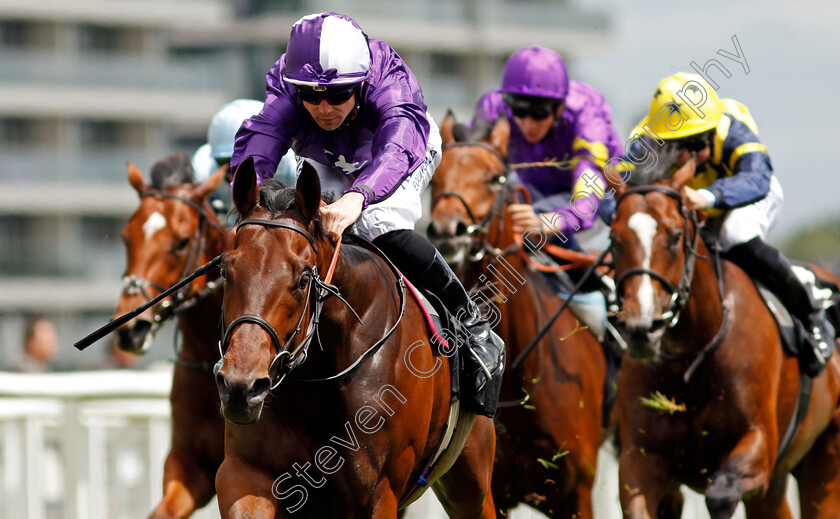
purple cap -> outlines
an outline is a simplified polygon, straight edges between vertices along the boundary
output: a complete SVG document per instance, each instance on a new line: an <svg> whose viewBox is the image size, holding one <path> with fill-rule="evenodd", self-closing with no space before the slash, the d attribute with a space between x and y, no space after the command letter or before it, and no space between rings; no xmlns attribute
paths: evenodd
<svg viewBox="0 0 840 519"><path fill-rule="evenodd" d="M347 16L330 12L309 15L302 18L293 25L288 43L283 78L288 83L308 86L345 85L363 82L371 65L371 56L366 36L357 23Z"/></svg>
<svg viewBox="0 0 840 519"><path fill-rule="evenodd" d="M565 62L559 54L544 47L534 46L520 49L509 58L505 66L503 74L502 91L511 94L543 97L557 99L562 99L566 97L569 87L569 82Z"/></svg>

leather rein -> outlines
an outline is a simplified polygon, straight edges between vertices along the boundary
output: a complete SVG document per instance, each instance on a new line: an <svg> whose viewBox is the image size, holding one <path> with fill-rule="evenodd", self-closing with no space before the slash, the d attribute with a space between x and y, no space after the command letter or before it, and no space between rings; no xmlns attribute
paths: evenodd
<svg viewBox="0 0 840 519"><path fill-rule="evenodd" d="M257 325L267 333L277 353L270 364L269 369L272 390L276 388L287 376L293 370L305 362L313 339L317 333L324 302L331 297L337 297L354 315L360 324L364 323L349 303L342 297L338 288L330 283L340 250L341 240L336 245L326 277L322 281L315 264L310 268L306 291L306 301L295 329L284 343L275 329L264 317L254 314L243 314L231 321L224 330L223 338L218 345L223 360L233 332L240 325L248 323ZM397 278L397 284L400 297L400 309L398 317L392 327L349 366L340 372L327 377L306 379L288 378L295 382L322 382L336 380L348 375L354 371L380 347L394 332L404 316L406 305L406 289L403 277L383 254L383 257ZM244 226L251 225L289 230L299 234L306 239L317 257L318 249L315 239L307 230L289 220L275 220L250 218L239 221L236 227L237 231ZM213 371L218 372L222 365L219 361ZM376 251L375 245L363 242L363 243ZM323 351L323 346L318 335L319 345ZM300 336L296 347L293 341Z"/></svg>
<svg viewBox="0 0 840 519"><path fill-rule="evenodd" d="M701 237L700 228L702 224L698 221L696 211L687 211L682 202L682 197L678 191L666 186L651 185L630 188L616 198L616 207L631 194L645 194L655 192L661 193L677 201L680 214L683 219L683 256L680 280L676 286L660 273L647 267L635 267L622 272L615 280L619 301L623 301L623 284L630 276L647 275L659 281L671 294L668 310L654 321L671 328L677 325L690 296L690 291L695 269L696 259L700 254L696 251ZM718 275L718 290L723 312L721 324L714 337L700 351L684 354L670 354L662 352L658 355L664 360L691 362L683 376L683 380L687 383L705 359L719 347L728 329L729 308L724 302L723 284L720 275L720 260L716 250L714 260L715 270ZM690 242L687 238L692 235Z"/></svg>
<svg viewBox="0 0 840 519"><path fill-rule="evenodd" d="M179 278L184 278L200 266L200 260L207 246L205 231L209 225L223 236L226 231L222 226L212 221L205 208L186 198L176 195L157 190L148 190L141 194L141 198L151 197L158 198L167 198L179 201L189 206L195 210L199 219L199 223L190 242L192 246L183 270ZM204 288L188 297L191 285L187 284L173 294L172 299L166 299L161 302L158 308L153 311L151 328L149 333L153 334L170 319L176 315L193 307L203 298L218 289L221 284L221 277L217 275L215 279L206 281ZM147 291L150 287L161 293L169 288L133 274L124 276L121 295L142 295L148 303L152 298ZM187 368L209 371L212 369L212 363L206 361L198 362L185 360L181 357L178 342L178 332L176 328L173 343L176 357L175 362Z"/></svg>

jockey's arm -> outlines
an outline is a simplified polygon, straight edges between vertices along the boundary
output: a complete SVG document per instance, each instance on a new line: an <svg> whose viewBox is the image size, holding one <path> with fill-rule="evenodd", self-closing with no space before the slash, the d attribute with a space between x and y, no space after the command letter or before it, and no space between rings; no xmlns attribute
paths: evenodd
<svg viewBox="0 0 840 519"><path fill-rule="evenodd" d="M371 163L363 169L347 192L357 192L363 196L363 208L389 197L409 175L425 160L430 127L425 111L421 106L408 102L400 103L374 98L365 101L375 105L367 108L377 110L379 123L376 128L371 146ZM384 104L385 108L380 110L379 106Z"/></svg>
<svg viewBox="0 0 840 519"><path fill-rule="evenodd" d="M236 136L233 155L231 159L231 170L235 171L239 163L248 156L253 156L255 169L260 180L270 179L274 176L281 159L289 150L292 138L298 131L298 118L297 111L287 91L288 87L281 78L283 59L268 72L266 79L266 99L262 112L244 121Z"/></svg>
<svg viewBox="0 0 840 519"><path fill-rule="evenodd" d="M760 143L756 134L744 123L734 119L731 125L727 136L722 147L722 163L729 167L732 172L731 176L721 176L706 189L715 195L714 207L726 209L743 206L766 197L770 189L770 182L773 172L771 161L765 147Z"/></svg>

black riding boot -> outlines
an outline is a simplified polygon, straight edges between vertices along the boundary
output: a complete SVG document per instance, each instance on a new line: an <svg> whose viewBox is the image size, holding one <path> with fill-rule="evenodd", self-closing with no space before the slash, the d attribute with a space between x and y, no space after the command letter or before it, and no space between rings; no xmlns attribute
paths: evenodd
<svg viewBox="0 0 840 519"><path fill-rule="evenodd" d="M736 246L727 253L727 257L733 261L751 276L772 290L785 306L803 325L806 331L805 341L814 355L806 355L804 367L810 376L816 376L826 365L834 350L835 329L827 319L821 302L816 300L810 286L806 285L795 273L789 260L779 251L757 237L747 242Z"/></svg>
<svg viewBox="0 0 840 519"><path fill-rule="evenodd" d="M440 253L436 252L433 262L420 277L421 284L439 296L448 309L464 326L469 334L469 352L477 367L475 375L475 388L478 392L495 375L503 370L505 349L504 343L498 335L492 331L488 322L482 315L476 303L469 298L465 289Z"/></svg>
<svg viewBox="0 0 840 519"><path fill-rule="evenodd" d="M469 333L469 357L467 366L475 365L474 370L475 391L477 392L495 375L503 370L504 358L504 342L491 330L488 321L482 317L477 306L468 296L466 291L452 270L440 254L426 238L413 231L399 230L387 233L375 239L374 243L384 251L408 278L412 282L427 289L438 296L450 313L460 321Z"/></svg>

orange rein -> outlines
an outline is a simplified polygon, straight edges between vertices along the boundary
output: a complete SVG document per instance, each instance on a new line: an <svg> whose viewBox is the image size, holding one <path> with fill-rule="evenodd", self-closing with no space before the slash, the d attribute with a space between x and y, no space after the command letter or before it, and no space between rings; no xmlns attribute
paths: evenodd
<svg viewBox="0 0 840 519"><path fill-rule="evenodd" d="M525 248L521 234L515 234L514 239L518 246L519 252L523 258L529 265L537 270L544 272L554 272L584 267L593 264L597 259L596 257L547 243L541 248L553 257L569 262L566 264L553 266L545 265L536 261L530 256ZM513 192L514 201L518 195L521 196L522 203L530 205L531 201L530 194L525 186L519 185L514 187ZM509 204L505 201L505 214Z"/></svg>
<svg viewBox="0 0 840 519"><path fill-rule="evenodd" d="M339 255L342 242L342 238L340 235L337 240L335 245L335 249L328 268L324 281L328 285L331 281Z"/></svg>

